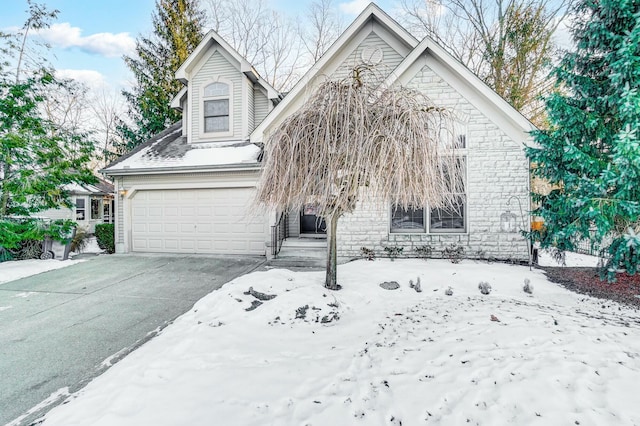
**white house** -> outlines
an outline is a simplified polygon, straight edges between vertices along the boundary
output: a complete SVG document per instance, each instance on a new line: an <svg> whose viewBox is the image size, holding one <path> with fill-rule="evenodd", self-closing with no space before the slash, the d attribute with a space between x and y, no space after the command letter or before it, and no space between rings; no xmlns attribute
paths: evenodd
<svg viewBox="0 0 640 426"><path fill-rule="evenodd" d="M78 226L90 233L95 233L95 224L104 223L113 223L114 219L113 214L114 201L113 184L100 180L95 185L83 184L85 185L74 184L66 185L64 190L69 191L74 208L61 207L56 209L49 209L39 213L38 216L49 219L68 219L76 222Z"/></svg>
<svg viewBox="0 0 640 426"><path fill-rule="evenodd" d="M370 4L285 97L279 93L259 76L250 64L212 30L175 74L186 85L172 102L172 106L182 111L182 120L106 168L104 172L114 178L116 187L116 252L152 252L272 255L279 250L282 237L288 243L308 238L317 246L325 245L323 224L316 218L314 205L305 206L302 211L259 213L251 204L261 166L262 143L266 135L302 104L320 79L343 77L357 64L373 65L386 76L386 84L399 84L421 90L436 103L453 110L459 121L460 156L466 164L466 191L460 194L460 210L447 212L421 205L407 211L394 209L388 201L363 196L354 212L341 218L338 225L338 254L343 259L358 257L363 246L383 254L384 247L403 247L405 255L414 255L417 248L429 246L436 256L452 244L463 247L466 255L523 260L528 257L528 245L517 230L528 227L529 195L529 165L523 148L530 140L531 123L430 38L419 41L374 4Z"/></svg>

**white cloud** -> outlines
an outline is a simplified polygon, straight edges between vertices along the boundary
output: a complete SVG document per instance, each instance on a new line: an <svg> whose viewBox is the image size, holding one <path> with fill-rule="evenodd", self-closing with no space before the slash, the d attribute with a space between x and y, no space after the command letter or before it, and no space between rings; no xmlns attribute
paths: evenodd
<svg viewBox="0 0 640 426"><path fill-rule="evenodd" d="M354 0L344 3L340 3L339 6L340 11L346 14L352 15L356 15L362 12L369 4L372 0Z"/></svg>
<svg viewBox="0 0 640 426"><path fill-rule="evenodd" d="M106 81L104 76L100 72L93 70L79 69L57 69L56 72L56 77L66 79L72 79L78 81L87 85L91 89L95 89L104 88L106 85Z"/></svg>
<svg viewBox="0 0 640 426"><path fill-rule="evenodd" d="M43 39L54 47L65 49L76 47L83 51L108 57L118 57L124 55L130 55L135 50L135 39L125 32L115 34L113 33L98 33L87 36L82 36L82 29L78 27L73 27L68 23L55 23L49 28L43 29L37 32Z"/></svg>

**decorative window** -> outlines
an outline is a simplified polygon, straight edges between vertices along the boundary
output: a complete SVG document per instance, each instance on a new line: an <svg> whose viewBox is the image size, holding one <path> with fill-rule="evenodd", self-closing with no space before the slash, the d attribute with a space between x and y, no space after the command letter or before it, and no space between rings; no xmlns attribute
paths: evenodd
<svg viewBox="0 0 640 426"><path fill-rule="evenodd" d="M76 198L76 220L83 221L85 220L85 199L83 198Z"/></svg>
<svg viewBox="0 0 640 426"><path fill-rule="evenodd" d="M204 128L204 133L218 133L229 132L230 128L230 84L218 81L209 84L204 87L203 94Z"/></svg>
<svg viewBox="0 0 640 426"><path fill-rule="evenodd" d="M456 199L454 206L447 208L411 207L405 209L400 206L392 206L391 213L391 222L390 231L393 233L462 233L466 232L466 195L465 191L466 183L466 156L461 156L458 163L462 172L462 188L450 188ZM461 144L465 144L465 139L462 135L458 140Z"/></svg>
<svg viewBox="0 0 640 426"><path fill-rule="evenodd" d="M400 206L395 206L392 208L391 231L394 232L402 232L425 233L425 213L426 209L422 208L415 208L404 209Z"/></svg>
<svg viewBox="0 0 640 426"><path fill-rule="evenodd" d="M92 198L91 201L91 205L90 218L93 220L99 219L103 216L101 216L102 204L102 200L96 198Z"/></svg>

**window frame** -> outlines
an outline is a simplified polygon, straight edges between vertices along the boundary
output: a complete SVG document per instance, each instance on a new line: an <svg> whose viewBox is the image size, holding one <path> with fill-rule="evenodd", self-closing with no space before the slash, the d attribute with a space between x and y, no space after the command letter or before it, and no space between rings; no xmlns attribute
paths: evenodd
<svg viewBox="0 0 640 426"><path fill-rule="evenodd" d="M233 136L233 82L230 80L220 76L206 81L200 88L200 100L199 102L201 110L200 117L202 123L200 127L202 137L216 137ZM206 126L205 103L208 101L215 101L218 100L228 100L228 130L224 131L207 131ZM228 95L212 96L205 96L205 89L210 85L216 83L220 83L228 85Z"/></svg>
<svg viewBox="0 0 640 426"><path fill-rule="evenodd" d="M86 209L86 197L76 197L75 200L75 221L85 221L87 220ZM78 206L78 201L82 201L82 207ZM81 212L82 214L82 218L78 218L78 214Z"/></svg>
<svg viewBox="0 0 640 426"><path fill-rule="evenodd" d="M433 208L428 205L423 206L423 228L420 230L416 230L397 228L393 228L393 217L396 206L391 203L389 213L389 233L397 235L400 234L414 235L418 234L423 235L465 235L469 233L468 208L468 155L467 151L468 143L468 133L462 132L456 136L456 140L464 141L462 147L458 149L456 155L464 160L464 180L465 192L454 194L462 197L463 201L462 213L463 225L462 229L456 228L436 228L435 232L431 227L431 217Z"/></svg>
<svg viewBox="0 0 640 426"><path fill-rule="evenodd" d="M463 234L468 234L468 204L466 194L459 194L464 197L462 212L463 228L432 228L431 225L432 208L428 206L423 207L423 226L421 229L399 228L393 228L393 215L395 210L395 206L391 204L390 211L390 225L389 232L392 234L408 234L413 235L417 234L440 235Z"/></svg>
<svg viewBox="0 0 640 426"><path fill-rule="evenodd" d="M101 198L92 197L91 196L89 205L90 204L89 208L90 212L89 216L90 220L101 220L103 216L103 203ZM97 206L97 214L95 218L94 216L94 202L96 202Z"/></svg>

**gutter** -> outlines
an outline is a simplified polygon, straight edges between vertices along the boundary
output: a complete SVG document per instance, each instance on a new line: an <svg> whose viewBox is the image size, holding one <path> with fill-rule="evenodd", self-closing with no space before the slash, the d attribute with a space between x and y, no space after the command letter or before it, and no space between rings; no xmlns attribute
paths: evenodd
<svg viewBox="0 0 640 426"><path fill-rule="evenodd" d="M101 173L111 176L142 175L171 174L179 173L202 172L223 172L246 171L254 170L258 171L262 169L261 164L257 163L247 163L249 164L215 165L191 166L187 167L183 166L169 167L139 168L126 168L113 170L105 169L100 170Z"/></svg>

